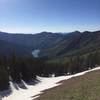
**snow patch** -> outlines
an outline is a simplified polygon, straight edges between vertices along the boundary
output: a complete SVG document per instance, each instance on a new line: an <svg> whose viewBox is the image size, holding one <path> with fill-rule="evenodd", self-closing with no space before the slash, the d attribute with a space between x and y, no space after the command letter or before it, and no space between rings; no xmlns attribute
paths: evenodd
<svg viewBox="0 0 100 100"><path fill-rule="evenodd" d="M28 89L21 89L19 86L18 89L15 89L15 88L12 82L10 82L10 85L13 92L12 93L12 94L6 97L3 97L2 100L32 100L40 96L41 92L42 94L44 90L52 88L61 84L62 83L57 83L63 80L67 80L73 77L75 77L83 75L88 72L95 71L96 70L100 70L100 67L96 67L98 68L91 69L83 72L78 73L74 75L65 76L55 77L48 78L42 77L37 76L37 78L40 82L38 84L34 85L28 85L25 83L24 83L27 88Z"/></svg>
<svg viewBox="0 0 100 100"><path fill-rule="evenodd" d="M38 49L32 51L32 55L36 58L39 57L40 50Z"/></svg>

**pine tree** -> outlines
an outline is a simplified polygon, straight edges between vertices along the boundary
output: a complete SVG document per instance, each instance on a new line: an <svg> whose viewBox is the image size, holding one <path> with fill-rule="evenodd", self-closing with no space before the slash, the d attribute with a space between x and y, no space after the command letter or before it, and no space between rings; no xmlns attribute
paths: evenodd
<svg viewBox="0 0 100 100"><path fill-rule="evenodd" d="M8 89L9 85L9 77L8 73L3 65L0 65L0 89L1 91L5 89Z"/></svg>

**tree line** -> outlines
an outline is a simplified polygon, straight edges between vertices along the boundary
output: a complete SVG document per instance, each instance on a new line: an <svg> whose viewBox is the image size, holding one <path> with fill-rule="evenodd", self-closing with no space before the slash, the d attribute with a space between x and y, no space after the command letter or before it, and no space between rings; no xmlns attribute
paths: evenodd
<svg viewBox="0 0 100 100"><path fill-rule="evenodd" d="M0 56L0 91L4 90L9 88L9 81L14 81L12 82L20 83L22 79L23 80L26 82L33 81L35 80L37 75L40 76L48 77L53 75L58 76L70 74L73 74L84 71L90 68L93 68L100 65L100 53L98 52L94 52L96 53L91 53L86 55L80 56L81 55L73 56L69 57L68 59L63 62L64 61L54 62L48 62L48 58L47 57L41 58L25 57L17 57L15 53L12 54L11 57L8 58L3 56Z"/></svg>

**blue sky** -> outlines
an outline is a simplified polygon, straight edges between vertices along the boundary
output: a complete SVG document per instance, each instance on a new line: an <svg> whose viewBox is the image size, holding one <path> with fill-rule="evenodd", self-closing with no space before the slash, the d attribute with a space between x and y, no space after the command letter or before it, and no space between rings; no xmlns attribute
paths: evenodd
<svg viewBox="0 0 100 100"><path fill-rule="evenodd" d="M44 31L59 32L69 32L77 30L81 31L90 30L90 31L99 30L100 28L100 0L0 0L0 30L2 31L18 33L32 33Z"/></svg>

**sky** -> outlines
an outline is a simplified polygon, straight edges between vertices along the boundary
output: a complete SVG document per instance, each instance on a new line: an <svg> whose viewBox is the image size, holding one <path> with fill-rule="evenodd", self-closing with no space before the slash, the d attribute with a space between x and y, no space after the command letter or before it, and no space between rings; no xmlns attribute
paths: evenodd
<svg viewBox="0 0 100 100"><path fill-rule="evenodd" d="M81 31L91 31L100 30L100 0L0 0L0 31L2 31L14 33L34 33L43 31L56 32L70 32L78 30Z"/></svg>

